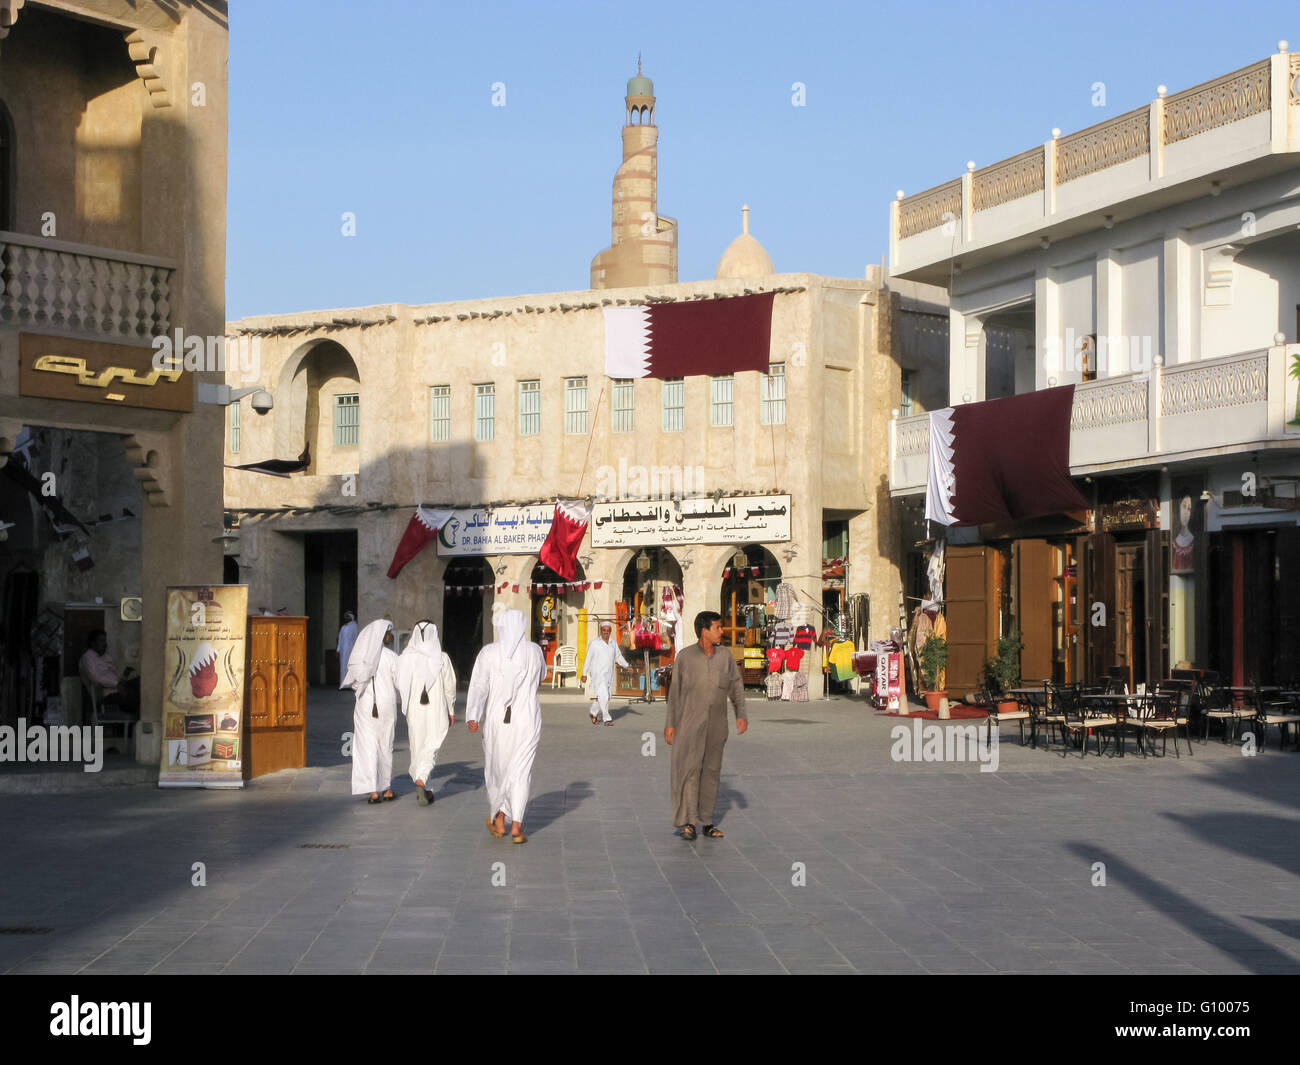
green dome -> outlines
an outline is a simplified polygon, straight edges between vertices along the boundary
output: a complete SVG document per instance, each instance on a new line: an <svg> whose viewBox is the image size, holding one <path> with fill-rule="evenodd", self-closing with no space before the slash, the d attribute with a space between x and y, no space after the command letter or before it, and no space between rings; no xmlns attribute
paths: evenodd
<svg viewBox="0 0 1300 1065"><path fill-rule="evenodd" d="M650 79L638 73L638 75L634 76L628 80L626 94L628 96L654 96L653 82Z"/></svg>

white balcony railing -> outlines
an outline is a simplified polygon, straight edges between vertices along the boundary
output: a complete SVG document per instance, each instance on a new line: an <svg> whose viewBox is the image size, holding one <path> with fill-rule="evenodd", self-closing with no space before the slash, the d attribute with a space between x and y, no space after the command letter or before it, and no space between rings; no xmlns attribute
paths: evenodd
<svg viewBox="0 0 1300 1065"><path fill-rule="evenodd" d="M1225 159L1243 160L1300 149L1300 55L1281 52L1242 69L1150 103L1078 132L1065 135L927 190L896 200L891 206L891 271L900 276L932 274L936 264L1089 213L1219 171Z"/></svg>
<svg viewBox="0 0 1300 1065"><path fill-rule="evenodd" d="M125 340L145 340L171 331L171 282L176 265L172 260L0 231L0 324L40 329L66 330Z"/></svg>
<svg viewBox="0 0 1300 1065"><path fill-rule="evenodd" d="M1114 377L1076 385L1071 422L1070 465L1075 475L1167 462L1179 458L1252 449L1268 442L1291 441L1300 449L1300 407L1296 398L1300 382L1291 373L1300 358L1300 344L1284 345L1166 367L1156 366L1151 372ZM929 414L896 419L890 425L890 488L895 494L910 494L926 488L929 451Z"/></svg>

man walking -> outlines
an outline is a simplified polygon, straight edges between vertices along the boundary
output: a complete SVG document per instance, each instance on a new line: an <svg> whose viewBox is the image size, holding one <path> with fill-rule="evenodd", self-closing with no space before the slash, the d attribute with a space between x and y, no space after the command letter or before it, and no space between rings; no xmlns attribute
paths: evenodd
<svg viewBox="0 0 1300 1065"><path fill-rule="evenodd" d="M416 800L421 807L431 804L435 798L428 785L438 752L453 722L456 691L456 676L449 656L442 650L436 625L427 619L416 624L407 645L397 659L397 680L402 712L406 715L410 747L410 775L416 787Z"/></svg>
<svg viewBox="0 0 1300 1065"><path fill-rule="evenodd" d="M533 762L540 739L541 714L538 690L547 666L540 646L524 639L528 621L520 610L505 610L495 622L496 641L483 648L475 661L467 695L466 715L469 732L482 732L486 791L491 813L486 822L490 834L502 839L510 822L512 842L520 845L528 841L521 828L530 793Z"/></svg>
<svg viewBox="0 0 1300 1065"><path fill-rule="evenodd" d="M617 643L612 638L612 623L604 620L600 626L600 639L589 644L582 669L581 681L585 684L589 682L594 700L590 713L592 725L597 724L597 711L601 713L605 725L612 727L613 723L609 710L609 702L615 678L614 667L616 663L628 669L628 664L622 655Z"/></svg>
<svg viewBox="0 0 1300 1065"><path fill-rule="evenodd" d="M360 633L350 655L348 668L339 689L351 687L355 694L354 709L352 791L354 795L369 794L368 803L375 804L396 799L391 787L392 753L399 696L397 684L397 656L389 648L393 639L391 621L377 620L367 625Z"/></svg>
<svg viewBox="0 0 1300 1065"><path fill-rule="evenodd" d="M696 615L694 629L698 642L684 649L673 661L673 679L668 693L665 741L672 747L671 785L674 825L680 827L682 839L696 840L696 821L703 821L703 834L710 839L724 837L712 822L720 780L723 750L728 737L727 700L733 704L738 736L748 730L742 676L730 652L717 650L723 637L720 614L706 610Z"/></svg>

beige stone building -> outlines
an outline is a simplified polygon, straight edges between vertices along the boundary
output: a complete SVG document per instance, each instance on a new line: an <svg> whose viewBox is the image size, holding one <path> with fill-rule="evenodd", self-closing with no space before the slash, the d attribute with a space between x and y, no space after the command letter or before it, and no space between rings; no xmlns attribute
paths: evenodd
<svg viewBox="0 0 1300 1065"><path fill-rule="evenodd" d="M157 761L166 586L221 580L221 409L195 402L196 378L221 375L183 372L175 382L151 374L154 337L223 337L227 31L224 3L118 0L0 1L0 465L0 591L0 717L39 719L56 695L69 722L86 712L77 666L89 627L106 628L111 657L140 671L142 720L135 752L141 762Z"/></svg>
<svg viewBox="0 0 1300 1065"><path fill-rule="evenodd" d="M426 616L441 624L444 642L463 673L489 632L494 609L520 607L534 619L533 638L580 649L598 616L617 616L620 602L660 615L664 585L682 588L686 615L718 609L740 643L747 606L771 598L782 580L794 584L813 624L855 595L870 595L872 636L883 636L898 621L904 544L920 537L897 524L888 492L888 437L892 411L924 409L919 370L945 365L947 308L929 285L884 286L875 267L862 280L777 272L756 238L744 231L724 254L714 280L627 285L589 290L408 306L399 304L250 318L229 323L231 339L258 369L250 376L231 370L229 384L273 391L275 410L261 419L244 408L227 427L227 465L307 454L311 464L287 479L230 469L225 478L231 578L250 584L252 607L309 615L309 675L324 679L343 610L356 609L362 623L387 614L401 631ZM769 373L616 381L605 376L605 307L726 298L773 291ZM548 517L557 496L617 501L594 515L583 544L575 587L551 590L558 577L539 565L536 541L517 531ZM611 533L623 512L648 514L660 505L670 513L783 510L764 533L758 516L695 538ZM416 504L456 509L457 523L391 579L385 574ZM467 549L471 531L500 521L515 534ZM632 81L627 109L651 107L655 98ZM655 205L652 150L649 184L638 193ZM620 204L614 203L615 248L619 247ZM846 559L847 567L823 566L823 559Z"/></svg>

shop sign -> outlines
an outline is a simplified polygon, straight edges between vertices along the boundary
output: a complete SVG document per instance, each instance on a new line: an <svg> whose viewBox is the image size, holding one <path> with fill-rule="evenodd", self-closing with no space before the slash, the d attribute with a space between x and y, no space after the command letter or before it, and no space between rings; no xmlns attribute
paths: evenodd
<svg viewBox="0 0 1300 1065"><path fill-rule="evenodd" d="M1157 509L1155 500L1147 497L1131 497L1098 504L1097 512L1097 530L1106 532L1128 529L1152 529L1157 527Z"/></svg>
<svg viewBox="0 0 1300 1065"><path fill-rule="evenodd" d="M159 783L161 787L243 787L244 733L242 728L244 704L248 586L242 585L168 587L164 654L163 739Z"/></svg>
<svg viewBox="0 0 1300 1065"><path fill-rule="evenodd" d="M785 542L790 541L791 497L786 495L727 496L715 502L712 498L604 502L595 504L591 519L592 547L603 548L689 544L731 544Z"/></svg>
<svg viewBox="0 0 1300 1065"><path fill-rule="evenodd" d="M171 367L159 369L154 366L155 348L65 338L40 334L21 333L19 337L19 391L21 396L96 403L105 405L192 412L194 401L193 383L178 361Z"/></svg>
<svg viewBox="0 0 1300 1065"><path fill-rule="evenodd" d="M440 527L437 538L437 554L441 557L521 554L526 555L538 554L549 533L555 512L554 503L526 506L503 506L489 510L484 508L451 510L451 517Z"/></svg>

